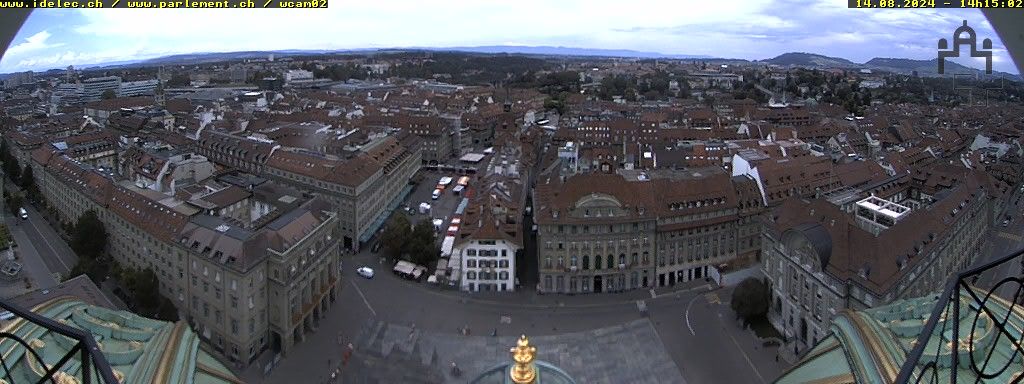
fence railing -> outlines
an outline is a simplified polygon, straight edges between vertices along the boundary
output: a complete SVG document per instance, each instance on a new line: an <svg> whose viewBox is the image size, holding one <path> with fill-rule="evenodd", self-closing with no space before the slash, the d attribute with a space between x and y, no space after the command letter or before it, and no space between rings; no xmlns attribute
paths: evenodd
<svg viewBox="0 0 1024 384"><path fill-rule="evenodd" d="M52 333L69 338L73 343L70 348L54 361L51 353L48 357L51 361L46 361L32 340L26 340L12 332L0 330L0 343L8 344L12 341L21 346L16 348L24 348L25 352L13 361L7 351L0 351L0 378L9 383L20 383L27 379L22 376L17 376L15 372L39 372L39 378L31 377L31 381L39 384L48 383L56 384L66 382L62 377L71 376L78 382L84 384L100 383L105 384L115 384L119 383L105 357L91 333L82 329L76 328L32 312L4 300L0 300L0 307L11 314L7 322L23 320L43 328ZM28 365L26 369L16 370L17 364Z"/></svg>
<svg viewBox="0 0 1024 384"><path fill-rule="evenodd" d="M1018 314L1024 302L1024 248L982 265L959 272L947 283L897 377L896 383L942 383L1021 382L1024 377L1021 373L1024 368L1024 348Z"/></svg>

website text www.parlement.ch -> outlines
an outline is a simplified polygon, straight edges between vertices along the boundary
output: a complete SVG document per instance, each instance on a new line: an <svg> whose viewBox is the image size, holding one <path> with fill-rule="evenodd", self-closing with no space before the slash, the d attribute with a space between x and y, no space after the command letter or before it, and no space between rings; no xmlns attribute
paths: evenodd
<svg viewBox="0 0 1024 384"><path fill-rule="evenodd" d="M217 1L199 0L177 1L145 1L133 0L129 1L117 0L23 0L18 1L6 0L0 2L0 9L7 8L254 8L258 6L254 0L241 0L231 1L223 0Z"/></svg>
<svg viewBox="0 0 1024 384"><path fill-rule="evenodd" d="M7 8L254 8L262 6L264 8L327 8L329 0L302 0L298 1L286 0L186 0L176 1L144 0L0 0L0 9Z"/></svg>

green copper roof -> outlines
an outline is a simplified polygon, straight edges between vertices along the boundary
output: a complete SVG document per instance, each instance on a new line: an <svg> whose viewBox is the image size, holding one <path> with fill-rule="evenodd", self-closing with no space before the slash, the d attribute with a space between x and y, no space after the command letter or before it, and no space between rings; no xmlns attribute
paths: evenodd
<svg viewBox="0 0 1024 384"><path fill-rule="evenodd" d="M93 332L99 347L115 372L128 383L241 383L233 374L215 359L199 349L199 338L182 323L172 323L145 318L126 311L118 311L91 305L70 297L61 297L39 304L32 311L65 324ZM5 325L5 331L12 333L29 343L47 365L56 364L76 343L67 337L50 332L42 327L19 318ZM0 350L6 362L14 362L12 372L14 382L36 382L45 369L36 359L27 356L25 347L11 339L2 339L0 343ZM63 366L62 373L81 379L80 361L73 359Z"/></svg>
<svg viewBox="0 0 1024 384"><path fill-rule="evenodd" d="M814 348L799 362L778 379L777 383L802 383L815 380L827 382L886 383L892 382L914 347L937 300L935 295L899 301L884 306L862 311L845 311L832 320L831 335ZM959 322L951 321L954 313L948 308L928 342L920 364L938 360L939 368L937 372L940 380L948 381L952 369L951 358L953 327L957 326L959 344L958 377L973 380L976 376L970 369L970 356L973 350L978 356L994 350L990 366L1000 368L1015 354L1009 337L998 337L994 322L1007 318L1007 330L1014 340L1021 340L1024 324L1024 314L1019 306L1009 314L1009 303L994 296L985 307L988 311L978 315L979 307L968 291L960 291ZM1016 355L1015 360L1002 374L987 382L998 383L1008 382L1024 369L1020 356ZM972 330L974 343L972 348L969 341ZM975 291L979 297L984 297L985 292Z"/></svg>
<svg viewBox="0 0 1024 384"><path fill-rule="evenodd" d="M535 361L537 376L534 384L577 384L566 372L551 364L541 361ZM508 363L506 364L501 364L485 371L474 379L469 382L472 384L513 384L510 373L513 364Z"/></svg>

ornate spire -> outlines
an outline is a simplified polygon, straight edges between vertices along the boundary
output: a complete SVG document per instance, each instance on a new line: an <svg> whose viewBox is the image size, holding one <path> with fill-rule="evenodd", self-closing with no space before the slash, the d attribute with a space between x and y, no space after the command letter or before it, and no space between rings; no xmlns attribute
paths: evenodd
<svg viewBox="0 0 1024 384"><path fill-rule="evenodd" d="M536 369L533 363L536 355L536 347L530 346L526 335L522 335L517 342L517 346L511 349L512 356L515 363L510 372L510 376L513 382L517 384L534 384L536 377Z"/></svg>

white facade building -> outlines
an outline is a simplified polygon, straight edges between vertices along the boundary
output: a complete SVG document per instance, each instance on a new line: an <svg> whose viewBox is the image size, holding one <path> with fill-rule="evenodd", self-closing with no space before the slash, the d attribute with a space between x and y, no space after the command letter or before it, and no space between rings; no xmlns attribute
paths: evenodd
<svg viewBox="0 0 1024 384"><path fill-rule="evenodd" d="M124 82L120 83L120 88L118 92L118 97L127 97L147 95L154 95L159 82L160 81L153 79L155 80L147 80Z"/></svg>
<svg viewBox="0 0 1024 384"><path fill-rule="evenodd" d="M479 291L497 291L510 292L515 290L515 254L521 247L508 239L485 240L470 239L454 247L453 254L461 255L461 290L474 292Z"/></svg>
<svg viewBox="0 0 1024 384"><path fill-rule="evenodd" d="M86 102L97 101L101 99L104 92L110 90L116 94L120 91L122 80L119 76L107 76L105 77L90 78L81 82L81 101Z"/></svg>
<svg viewBox="0 0 1024 384"><path fill-rule="evenodd" d="M285 73L285 81L288 83L299 80L307 80L315 78L311 71L301 70L290 70Z"/></svg>

